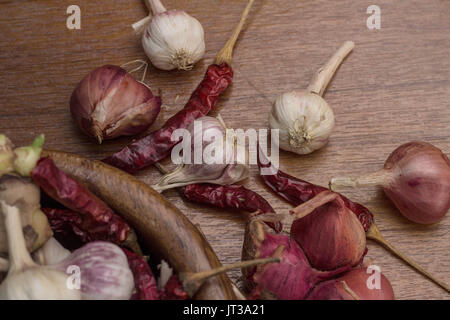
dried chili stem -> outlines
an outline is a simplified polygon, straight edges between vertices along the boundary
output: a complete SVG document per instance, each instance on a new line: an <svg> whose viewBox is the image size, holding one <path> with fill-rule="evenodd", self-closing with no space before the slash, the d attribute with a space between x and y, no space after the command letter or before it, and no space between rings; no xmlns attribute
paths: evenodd
<svg viewBox="0 0 450 320"><path fill-rule="evenodd" d="M243 27L246 19L248 15L253 4L254 0L249 0L249 1L244 11L238 24L233 33L216 57L214 63L218 65L225 63L231 65L234 46Z"/></svg>
<svg viewBox="0 0 450 320"><path fill-rule="evenodd" d="M326 88L333 77L336 71L347 55L353 50L354 46L354 42L350 41L346 41L331 58L327 63L316 72L307 89L308 93L309 92L315 93L322 96Z"/></svg>
<svg viewBox="0 0 450 320"><path fill-rule="evenodd" d="M250 260L219 267L214 269L209 270L196 273L180 273L179 277L187 294L191 297L195 295L198 290L203 284L206 280L219 274L232 270L232 269L243 268L270 263L280 262L280 258L272 257L270 258L258 259Z"/></svg>
<svg viewBox="0 0 450 320"><path fill-rule="evenodd" d="M394 247L383 237L379 229L374 222L373 222L370 228L366 234L367 238L372 240L378 243L384 247L389 251L411 266L413 268L421 274L429 279L444 289L448 292L450 292L450 287L444 282L440 280L427 271L422 267L410 258Z"/></svg>

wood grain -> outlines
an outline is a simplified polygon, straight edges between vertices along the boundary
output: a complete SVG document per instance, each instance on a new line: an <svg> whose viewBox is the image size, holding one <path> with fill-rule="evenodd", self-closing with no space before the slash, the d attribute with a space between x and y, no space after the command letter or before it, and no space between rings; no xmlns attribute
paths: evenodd
<svg viewBox="0 0 450 320"><path fill-rule="evenodd" d="M226 91L213 114L221 113L228 126L235 128L264 128L268 126L267 114L276 96L285 91L305 88L313 74L345 40L353 40L357 46L338 71L324 97L335 110L336 128L328 147L310 155L300 156L284 152L280 154L281 168L294 175L324 186L332 176L360 174L380 168L390 152L400 144L412 140L423 140L431 143L450 154L450 57L450 1L442 0L355 1L257 0L235 50L234 59L235 78L232 87ZM72 91L84 75L94 68L107 63L120 65L131 60L145 58L138 38L133 35L130 25L146 15L145 5L139 0L96 1L76 0L82 11L82 30L66 29L66 8L73 2L50 0L28 1L1 1L0 40L0 130L11 137L17 145L28 143L39 133L46 133L46 147L80 154L93 159L100 159L118 150L132 139L124 138L98 145L80 133L70 117L68 102ZM244 0L164 0L166 7L184 9L200 20L206 31L207 56L189 72L164 72L151 68L146 80L154 90L160 90L165 105L153 129L182 107L202 77L207 66L225 42L245 5ZM449 215L439 224L428 226L416 225L404 219L378 189L346 190L347 196L366 205L376 213L377 224L386 238L441 279L450 282ZM244 226L243 216L235 213L196 206L181 199L176 191L169 191L164 195L194 222L199 224L223 264L240 260ZM399 299L450 299L448 294L416 273L376 244L369 243L368 258L378 265L390 280ZM279 213L286 213L290 206L269 192L257 177L256 167L251 167L251 178L244 184L266 197ZM366 9L372 3L381 7L381 30L368 30L366 26ZM138 174L139 179L152 184L160 177L156 169L150 168ZM239 284L240 270L229 274Z"/></svg>

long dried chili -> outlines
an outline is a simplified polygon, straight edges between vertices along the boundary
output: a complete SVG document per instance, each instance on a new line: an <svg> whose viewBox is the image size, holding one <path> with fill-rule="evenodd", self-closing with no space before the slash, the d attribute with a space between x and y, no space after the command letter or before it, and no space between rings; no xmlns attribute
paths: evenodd
<svg viewBox="0 0 450 320"><path fill-rule="evenodd" d="M182 128L187 128L194 120L207 114L216 106L219 95L231 84L233 76L233 71L231 67L232 55L234 46L243 27L254 0L249 0L239 22L232 35L216 57L214 63L208 67L205 77L193 93L184 108L169 119L162 128L141 139L134 142L124 148L120 151L103 160L104 162L128 172L133 173L145 167L153 164L167 157L170 153L172 149L180 140L176 141L172 141L171 136L175 129Z"/></svg>
<svg viewBox="0 0 450 320"><path fill-rule="evenodd" d="M204 78L191 96L185 107L173 116L165 123L163 127L136 141L125 147L120 151L102 161L128 172L133 173L145 167L153 164L169 156L172 149L180 140L174 142L171 138L173 132L177 129L182 128L186 128L196 119L206 115L216 106L219 96L232 82L233 72L230 66L226 63L209 66Z"/></svg>
<svg viewBox="0 0 450 320"><path fill-rule="evenodd" d="M159 291L157 287L156 280L147 262L143 258L143 257L132 252L126 249L123 249L127 257L129 266L132 272L134 277L135 287L135 293L132 295L131 300L160 300L160 295Z"/></svg>
<svg viewBox="0 0 450 320"><path fill-rule="evenodd" d="M274 191L278 195L293 205L297 206L311 199L321 192L328 190L327 188L310 183L287 174L280 170L276 170L266 157L263 165L260 158L265 157L260 150L258 153L258 165L260 169L273 167L271 171L277 173L271 174L261 174L261 177L266 185ZM345 204L358 218L366 232L368 231L373 222L373 215L367 208L360 204L352 201L342 195L341 196Z"/></svg>
<svg viewBox="0 0 450 320"><path fill-rule="evenodd" d="M259 194L240 185L229 185L225 186L210 184L193 184L184 187L182 191L185 197L192 202L211 205L215 207L245 211L252 213L263 214L270 214L275 212L271 205ZM278 233L282 230L282 222L265 222Z"/></svg>
<svg viewBox="0 0 450 320"><path fill-rule="evenodd" d="M48 158L42 158L38 162L31 174L32 179L43 189L46 194L67 208L77 213L82 221L77 220L76 226L88 234L91 240L106 240L119 244L126 240L130 230L129 225L120 217L105 203L91 192L84 186L57 168L52 159Z"/></svg>

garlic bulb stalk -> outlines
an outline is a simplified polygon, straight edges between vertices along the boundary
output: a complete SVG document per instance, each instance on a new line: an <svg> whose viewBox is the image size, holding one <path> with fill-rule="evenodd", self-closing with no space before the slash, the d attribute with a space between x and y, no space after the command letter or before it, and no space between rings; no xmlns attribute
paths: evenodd
<svg viewBox="0 0 450 320"><path fill-rule="evenodd" d="M171 10L167 11L160 0L146 0L146 4L150 8L154 15L152 18L147 18L132 25L136 32L140 32L148 21L142 37L142 44L145 52L154 66L163 70L171 70L175 69L184 70L190 70L196 62L203 58L205 51L204 31L202 26L199 21L183 11L175 10Z"/></svg>
<svg viewBox="0 0 450 320"><path fill-rule="evenodd" d="M347 40L324 66L317 71L309 85L305 91L292 91L278 96L273 106L269 115L269 124L271 129L279 129L279 141L278 145L281 149L299 154L308 154L323 147L327 144L335 123L333 111L322 97L325 90L339 66L345 58L354 48L354 43Z"/></svg>
<svg viewBox="0 0 450 320"><path fill-rule="evenodd" d="M169 189L197 183L211 183L221 185L225 185L232 184L247 178L249 173L248 166L237 161L238 157L237 152L240 148L236 145L234 140L227 139L225 128L219 120L213 117L206 116L198 119L191 124L187 130L192 141L183 140L180 144L175 147L173 153L178 146L192 149L190 150L183 149L183 152L190 151L189 163L185 162L181 164L172 172L164 175L157 184L151 186L159 192ZM201 152L201 163L196 164L196 157L195 152ZM184 162L186 160L183 154ZM201 150L197 149L201 146ZM193 162L191 158L194 158Z"/></svg>
<svg viewBox="0 0 450 320"><path fill-rule="evenodd" d="M7 205L4 201L0 201L6 227L8 240L10 263L8 273L6 278L0 285L0 300L59 300L63 299L70 300L79 300L81 297L80 291L75 289L70 289L67 283L68 276L63 272L52 269L44 266L40 266L33 262L26 248L21 226L20 213L17 207Z"/></svg>

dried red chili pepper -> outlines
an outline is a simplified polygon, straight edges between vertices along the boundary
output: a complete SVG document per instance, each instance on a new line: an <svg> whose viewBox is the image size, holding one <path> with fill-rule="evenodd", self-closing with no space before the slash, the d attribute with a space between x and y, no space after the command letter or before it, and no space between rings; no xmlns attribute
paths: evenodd
<svg viewBox="0 0 450 320"><path fill-rule="evenodd" d="M48 221L56 239L66 248L70 250L74 250L80 248L84 244L94 240L89 233L83 230L83 220L80 215L76 212L67 209L45 208L40 209L46 214Z"/></svg>
<svg viewBox="0 0 450 320"><path fill-rule="evenodd" d="M250 212L251 213L258 212L258 214L266 214L275 213L275 212L271 205L259 194L240 185L231 185L225 186L209 184L194 184L184 187L182 191L185 197L192 202L211 205L220 208L232 209ZM278 233L282 230L282 222L265 222Z"/></svg>
<svg viewBox="0 0 450 320"><path fill-rule="evenodd" d="M217 56L213 64L208 67L205 77L196 89L183 109L170 118L162 128L141 139L136 141L109 157L102 161L128 172L133 173L145 167L153 164L167 157L170 153L172 149L179 141L172 141L171 136L174 130L180 128L187 128L194 120L207 114L214 108L218 100L219 95L232 83L233 71L231 67L232 53L239 34L243 26L254 0L250 0L243 13L240 22L227 42Z"/></svg>
<svg viewBox="0 0 450 320"><path fill-rule="evenodd" d="M233 73L232 68L225 63L219 65L213 65L209 66L204 78L192 95L185 107L169 119L162 128L132 143L113 155L103 160L104 162L128 172L133 173L145 167L153 164L169 156L172 149L179 141L173 141L171 138L172 133L179 128L186 128L196 119L206 115L214 108L218 100L219 95L231 84Z"/></svg>
<svg viewBox="0 0 450 320"><path fill-rule="evenodd" d="M316 185L289 175L280 170L276 170L266 157L265 160L266 164L262 164L260 157L265 157L260 150L258 153L258 165L260 169L273 167L273 172L277 172L276 174L262 175L261 176L265 184L281 197L293 205L297 206L315 197L319 193L329 189ZM346 207L356 214L363 227L366 232L368 231L373 222L373 215L367 208L360 204L356 203L341 195Z"/></svg>
<svg viewBox="0 0 450 320"><path fill-rule="evenodd" d="M74 226L78 226L89 235L91 240L106 240L119 244L126 240L130 230L130 228L124 220L112 211L112 209L81 184L56 167L52 159L48 158L41 158L31 173L32 178L44 191L48 195L55 200L69 209L76 212L82 220L82 223L77 222Z"/></svg>
<svg viewBox="0 0 450 320"><path fill-rule="evenodd" d="M123 250L127 257L129 266L132 272L134 277L135 287L136 292L132 295L131 300L160 300L160 294L158 290L155 278L147 262L143 258L143 257L132 252L124 248Z"/></svg>
<svg viewBox="0 0 450 320"><path fill-rule="evenodd" d="M182 283L177 275L172 275L169 279L166 284L161 293L161 300L185 300L189 299L189 296L185 291Z"/></svg>

